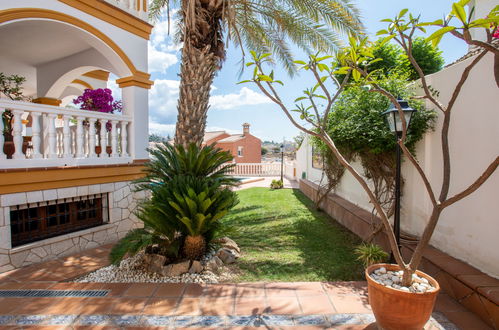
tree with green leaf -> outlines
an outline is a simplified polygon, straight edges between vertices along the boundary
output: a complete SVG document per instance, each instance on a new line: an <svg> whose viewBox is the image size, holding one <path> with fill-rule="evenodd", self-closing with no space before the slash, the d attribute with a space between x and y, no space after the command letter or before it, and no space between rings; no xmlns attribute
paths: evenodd
<svg viewBox="0 0 499 330"><path fill-rule="evenodd" d="M286 0L280 1L251 0L151 0L150 15L155 18L160 17L163 9L169 13L171 6L179 7L178 32L177 40L183 43L182 51L178 111L175 139L175 144L182 144L185 148L191 143L202 144L209 105L210 89L215 76L222 66L225 57L226 43L230 40L237 46L252 49L262 53L273 53L290 73L294 72L293 56L289 46L291 42L308 53L312 50L335 51L339 49L341 33L357 34L363 30L359 18L358 11L351 0Z"/></svg>
<svg viewBox="0 0 499 330"><path fill-rule="evenodd" d="M366 39L349 38L349 46L339 53L333 63L340 62L340 69L334 64L330 66L323 62L329 57L310 56L309 62L299 62L302 68L315 78L316 84L308 90L303 98L298 98L294 107L287 106L279 95L278 87L283 83L269 74L266 66L266 58L256 53L252 63L256 68L251 79L247 80L255 85L286 114L289 119L298 129L321 140L360 185L367 195L381 221L395 260L403 273L402 286L410 286L413 280L412 276L418 268L441 215L444 210L472 194L476 191L489 179L499 166L499 155L493 155L493 160L482 170L480 175L470 179L471 184L451 196L449 192L452 165L450 156L449 133L452 113L464 85L469 77L471 72L486 54L499 55L499 49L493 41L493 36L498 34L499 16L499 6L493 8L485 18L472 19L472 14L466 14L464 7L470 0L462 0L452 4L452 12L444 19L433 22L425 22L404 9L395 18L383 20L388 23L387 29L380 31L379 35L386 35L384 42L394 41L401 46L419 76L422 92L416 99L423 99L430 103L442 118L441 140L442 156L442 181L431 183L427 174L407 145L408 137L408 128L402 108L394 94L379 83L377 76L364 69L381 60L374 57L371 43ZM405 157L421 179L431 204L431 210L423 232L413 254L408 262L403 259L387 214L378 200L368 181L364 178L339 149L335 140L327 131L328 118L333 106L343 91L350 75L358 84L369 86L371 92L384 96L396 107L402 124L402 131L398 139L398 143ZM436 45L445 34L451 34L471 45L479 46L480 52L467 62L464 69L456 80L450 99L446 102L439 100L438 94L430 87L423 71L413 56L414 34L418 31L426 33L425 26L436 26L440 28L426 39ZM485 41L472 39L470 29L482 29L488 37ZM341 83L336 79L335 74L344 74L345 78ZM293 112L298 113L300 120L293 116Z"/></svg>

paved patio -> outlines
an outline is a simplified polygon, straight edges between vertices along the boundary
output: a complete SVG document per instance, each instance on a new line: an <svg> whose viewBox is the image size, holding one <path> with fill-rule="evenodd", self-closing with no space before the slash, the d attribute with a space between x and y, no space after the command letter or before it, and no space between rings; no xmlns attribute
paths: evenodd
<svg viewBox="0 0 499 330"><path fill-rule="evenodd" d="M72 283L68 281L106 265L110 245L78 254L9 272L0 275L0 293L12 295L0 299L0 329L72 329L164 328L177 329L185 328L240 329L263 328L280 329L375 329L374 320L368 302L365 282L255 283L222 284L202 285L195 284L115 283ZM443 294L439 299L435 313L425 329L489 329L480 320ZM102 296L85 297L89 293ZM36 294L42 297L31 297Z"/></svg>

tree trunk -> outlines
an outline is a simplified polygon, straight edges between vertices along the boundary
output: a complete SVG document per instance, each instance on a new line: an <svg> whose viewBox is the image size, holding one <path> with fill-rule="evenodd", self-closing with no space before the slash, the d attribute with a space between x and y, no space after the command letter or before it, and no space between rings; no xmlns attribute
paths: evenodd
<svg viewBox="0 0 499 330"><path fill-rule="evenodd" d="M190 0L182 0L183 26L182 40L184 44L182 51L182 60L180 78L180 91L178 105L178 113L175 138L175 144L187 147L191 142L201 146L204 135L209 104L210 90L215 74L220 69L220 64L224 57L224 44L222 40L222 27L221 23L223 8L222 1Z"/></svg>
<svg viewBox="0 0 499 330"><path fill-rule="evenodd" d="M203 140L209 104L210 90L217 67L214 54L210 54L209 45L204 49L200 50L186 44L182 51L182 61L180 79L180 91L178 105L178 113L175 137L175 144L179 144L185 147L191 143L201 145Z"/></svg>

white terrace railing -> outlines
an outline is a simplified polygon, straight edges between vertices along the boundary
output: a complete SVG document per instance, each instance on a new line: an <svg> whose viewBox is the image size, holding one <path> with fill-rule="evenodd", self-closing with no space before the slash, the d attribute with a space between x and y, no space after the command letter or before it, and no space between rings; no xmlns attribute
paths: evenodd
<svg viewBox="0 0 499 330"><path fill-rule="evenodd" d="M145 21L148 21L148 8L147 6L148 0L103 0L109 3Z"/></svg>
<svg viewBox="0 0 499 330"><path fill-rule="evenodd" d="M5 141L4 134L0 134L0 169L15 168L112 164L129 163L132 159L128 152L130 140L127 130L131 122L131 117L83 110L79 110L24 102L5 100L0 100L0 118L2 118L5 111L10 111L13 116L12 125L12 141ZM4 131L4 121L0 119L0 132Z"/></svg>
<svg viewBox="0 0 499 330"><path fill-rule="evenodd" d="M236 165L228 174L236 176L276 176L280 175L281 171L281 167L280 163L237 163Z"/></svg>

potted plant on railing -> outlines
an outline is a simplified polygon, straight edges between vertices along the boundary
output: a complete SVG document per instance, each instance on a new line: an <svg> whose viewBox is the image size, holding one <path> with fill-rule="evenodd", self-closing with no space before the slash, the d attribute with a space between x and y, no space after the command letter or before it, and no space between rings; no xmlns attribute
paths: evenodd
<svg viewBox="0 0 499 330"><path fill-rule="evenodd" d="M86 89L82 95L73 100L74 105L80 105L80 109L85 110L94 111L113 114L113 113L122 111L122 101L115 101L112 95L112 91L106 88L104 89L100 88L98 89ZM101 121L96 121L95 126L97 132L99 144L101 140ZM109 121L105 123L106 133L110 132L112 127ZM102 154L102 148L100 145L95 147L95 154ZM111 146L106 146L106 154L112 154ZM86 120L83 125L90 125Z"/></svg>
<svg viewBox="0 0 499 330"><path fill-rule="evenodd" d="M16 75L12 75L8 76L1 72L0 73L0 95L3 95L11 100L15 100L18 101L26 99L23 95L22 90L22 86L26 79L25 77L20 76ZM13 114L11 110L7 109L2 114L3 129L4 141L3 151L10 160L15 151L12 132L13 128Z"/></svg>
<svg viewBox="0 0 499 330"><path fill-rule="evenodd" d="M438 283L428 275L417 270L443 210L475 192L489 179L499 166L499 156L494 155L492 162L465 188L451 196L449 192L452 162L450 158L449 133L452 111L465 83L474 67L488 54L492 54L496 59L499 54L499 49L493 39L498 36L499 6L490 11L487 17L471 20L472 15L467 14L464 7L470 1L462 0L452 5L452 11L445 19L432 22L422 22L403 9L395 19L383 20L389 23L389 27L379 33L388 35L383 42L392 40L400 44L419 76L423 95L413 96L410 100L425 100L431 104L443 118L443 124L440 132L442 144L443 174L438 195L434 187L437 183L430 184L430 180L416 158L406 144L408 126L402 106L397 100L397 95L391 92L378 83L376 72L369 69L371 64L380 61L373 56L371 43L366 39L359 40L349 37L350 45L339 53L332 66L324 62L332 56L322 57L311 55L308 62L297 61L301 68L311 73L315 83L312 88L305 90L305 95L294 101L304 101L306 105L301 102L289 108L280 96L276 86L284 84L274 78L274 72L264 73L264 64L270 61L270 54L258 54L252 52L253 61L246 66L255 66L252 78L241 83L253 83L283 111L291 122L300 130L321 140L366 192L382 224L390 245L396 264L376 264L366 268L366 277L368 281L369 299L378 325L384 329L422 329L430 317L439 288ZM328 133L328 120L334 104L349 82L351 76L357 84L367 85L371 92L383 95L396 107L396 113L403 128L398 143L405 157L415 169L423 183L431 204L430 214L423 232L409 262L405 263L400 251L388 216L366 178L357 171L337 147L334 140ZM423 71L412 54L413 36L418 31L425 33L425 26L431 26L439 28L426 39L437 43L446 34L450 34L478 48L478 52L466 64L448 102L439 99L439 93L429 85ZM487 38L484 42L472 38L471 29L483 29ZM305 125L291 114L296 111ZM390 270L394 279L384 280ZM337 73L345 76L340 82L336 77ZM338 62L342 64L340 68L335 67ZM450 25L457 20L458 26Z"/></svg>

